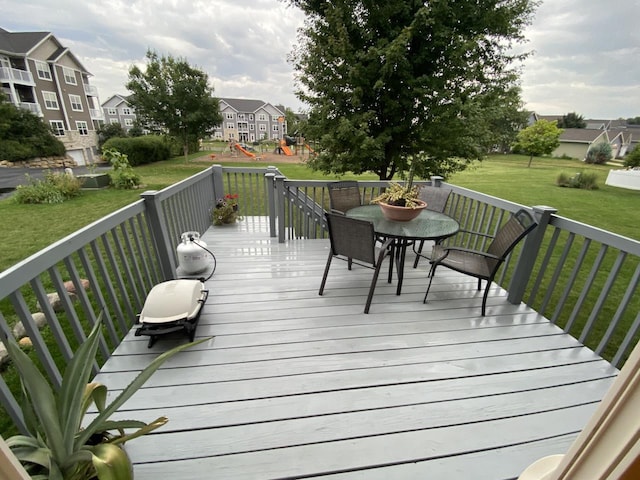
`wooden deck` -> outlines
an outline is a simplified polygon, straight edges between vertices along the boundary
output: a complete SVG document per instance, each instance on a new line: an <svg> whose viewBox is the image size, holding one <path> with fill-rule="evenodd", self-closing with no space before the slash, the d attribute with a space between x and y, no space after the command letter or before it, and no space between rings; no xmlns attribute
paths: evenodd
<svg viewBox="0 0 640 480"><path fill-rule="evenodd" d="M358 266L349 272L344 262L333 263L323 298L317 292L328 253L328 240L307 240L278 244L256 219L233 226L213 227L202 238L217 256L217 271L207 285L210 292L196 335L216 338L170 360L126 405L118 416L149 421L166 414L170 422L155 432L127 443L137 480L162 478L191 479L283 479L324 477L332 479L395 479L498 480L516 478L526 466L542 456L564 452L587 421L618 372L613 367L529 308L508 304L505 292L497 288L490 295L486 317L480 317L481 292L475 291L476 281L444 269L438 270L428 305L421 302L426 286L426 262L417 269L407 268L402 296L381 275L369 316L363 310L372 271ZM96 379L115 389L121 388L159 352L185 340L181 337L161 339L148 351L146 337L134 337L131 332Z"/></svg>

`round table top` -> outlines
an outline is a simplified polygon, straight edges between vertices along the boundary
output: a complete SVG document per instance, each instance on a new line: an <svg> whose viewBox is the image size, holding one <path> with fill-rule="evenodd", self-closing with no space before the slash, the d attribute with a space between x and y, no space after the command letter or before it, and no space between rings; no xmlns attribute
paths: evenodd
<svg viewBox="0 0 640 480"><path fill-rule="evenodd" d="M380 235L387 237L401 238L411 240L435 240L445 238L457 233L460 227L456 220L442 213L432 211L424 209L420 212L419 216L412 220L406 222L392 221L386 219L383 215L380 206L375 204L352 208L346 212L346 216L369 221L373 223L375 232Z"/></svg>

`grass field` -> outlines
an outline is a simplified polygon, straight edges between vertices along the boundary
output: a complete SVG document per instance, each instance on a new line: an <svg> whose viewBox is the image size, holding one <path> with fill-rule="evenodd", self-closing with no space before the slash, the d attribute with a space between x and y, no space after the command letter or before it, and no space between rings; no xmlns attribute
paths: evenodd
<svg viewBox="0 0 640 480"><path fill-rule="evenodd" d="M512 155L497 155L473 166L466 171L458 173L447 180L451 183L526 205L547 205L557 208L560 215L635 239L640 239L640 192L612 187L604 185L609 166L586 165L579 161L542 158L535 158L530 168L527 168L528 157ZM79 197L58 205L17 205L9 198L0 202L0 243L4 249L0 262L1 271L82 227L140 198L140 190L121 191L109 189L98 191L86 191ZM141 175L145 190L161 189L207 168L210 164L198 162L185 163L183 156L168 161L136 167L136 171ZM593 171L599 175L599 189L591 191L556 187L555 180L562 171L571 175L579 171ZM326 177L302 164L276 164L289 179L321 179ZM346 176L342 178L377 179L373 174L364 176ZM225 165L247 166L246 163L225 163ZM191 160L203 155L199 153L191 155Z"/></svg>

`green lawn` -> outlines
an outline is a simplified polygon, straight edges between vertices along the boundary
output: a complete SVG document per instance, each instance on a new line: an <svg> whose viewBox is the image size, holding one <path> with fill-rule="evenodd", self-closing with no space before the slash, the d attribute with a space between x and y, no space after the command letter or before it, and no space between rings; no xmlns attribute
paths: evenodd
<svg viewBox="0 0 640 480"><path fill-rule="evenodd" d="M574 160L535 158L531 167L527 169L528 157L498 154L449 179L451 183L526 205L547 205L557 208L560 215L636 239L640 238L637 227L640 223L640 191L626 190L603 185L610 167L586 165ZM122 191L108 189L100 191L87 191L77 198L58 205L19 205L8 199L0 201L0 242L4 250L0 262L1 271L82 227L138 199L142 190ZM192 175L206 168L210 164L197 162L185 163L182 156L168 161L136 167L136 171L141 175L145 190L160 189ZM556 187L555 181L559 173L564 172L572 175L579 171L596 171L599 176L599 190L589 191ZM300 164L277 164L278 168L290 179L321 179L327 177ZM346 176L342 178L376 179L374 175ZM246 163L226 163L224 165L247 166ZM192 158L203 155L199 153L191 156Z"/></svg>

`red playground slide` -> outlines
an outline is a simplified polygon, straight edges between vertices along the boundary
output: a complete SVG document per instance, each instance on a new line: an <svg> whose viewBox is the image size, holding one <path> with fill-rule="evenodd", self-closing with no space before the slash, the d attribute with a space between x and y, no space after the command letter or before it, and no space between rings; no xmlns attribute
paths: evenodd
<svg viewBox="0 0 640 480"><path fill-rule="evenodd" d="M255 158L256 156L254 153L250 152L241 146L240 144L236 143L235 146L236 149L240 151L245 155L251 158Z"/></svg>

